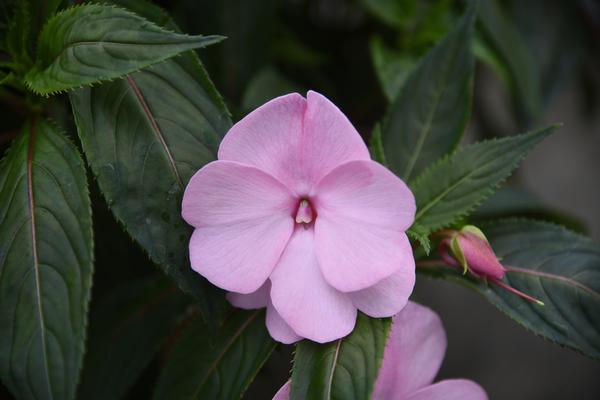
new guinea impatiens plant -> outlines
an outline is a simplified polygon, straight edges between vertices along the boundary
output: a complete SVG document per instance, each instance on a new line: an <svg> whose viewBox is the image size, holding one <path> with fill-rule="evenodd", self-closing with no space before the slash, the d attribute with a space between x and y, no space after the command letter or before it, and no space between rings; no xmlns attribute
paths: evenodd
<svg viewBox="0 0 600 400"><path fill-rule="evenodd" d="M446 350L446 336L437 313L415 302L413 290L426 277L456 282L474 290L531 333L596 360L600 358L600 246L579 233L578 221L547 209L523 210L520 203L495 194L530 150L556 130L557 125L538 129L542 87L518 33L495 0L460 2L381 1L337 2L226 2L162 2L184 30L161 8L144 0L116 0L83 3L67 1L7 0L2 3L0 30L0 149L4 154L0 164L0 399L269 399L482 400L496 396L489 381L471 371L450 371L434 384ZM475 76L481 65L490 65L514 96L522 135L495 135L474 107ZM496 206L495 219L483 212L482 204ZM471 135L463 137L470 120Z"/></svg>

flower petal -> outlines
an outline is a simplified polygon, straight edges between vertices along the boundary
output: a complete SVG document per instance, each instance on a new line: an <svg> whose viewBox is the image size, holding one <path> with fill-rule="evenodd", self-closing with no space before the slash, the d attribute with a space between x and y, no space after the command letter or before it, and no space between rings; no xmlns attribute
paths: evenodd
<svg viewBox="0 0 600 400"><path fill-rule="evenodd" d="M404 399L407 395L428 385L432 382L439 369L445 353L446 345L445 333L440 319L435 312L414 302L409 302L405 308L393 318L392 330L385 349L383 362L375 386L373 399Z"/></svg>
<svg viewBox="0 0 600 400"><path fill-rule="evenodd" d="M314 250L314 235L312 230L299 226L295 231L282 256L271 276L271 298L275 308L286 322L298 335L320 343L328 342L347 335L351 332L355 324L357 311L348 296L334 289L324 280L318 265Z"/></svg>
<svg viewBox="0 0 600 400"><path fill-rule="evenodd" d="M216 161L208 164L198 171L190 180L185 190L182 203L182 217L191 225L197 227L230 224L242 221L253 220L275 215L292 219L292 214L295 210L296 200L288 188L268 174L256 168L229 161Z"/></svg>
<svg viewBox="0 0 600 400"><path fill-rule="evenodd" d="M409 240L404 232L366 224L362 221L339 217L332 217L319 213L315 223L315 238L317 257L323 275L328 283L342 292L353 292L370 287L406 267L413 257L412 250Z"/></svg>
<svg viewBox="0 0 600 400"><path fill-rule="evenodd" d="M291 380L288 380L278 391L273 398L273 400L288 400L290 395L291 389Z"/></svg>
<svg viewBox="0 0 600 400"><path fill-rule="evenodd" d="M424 388L406 397L402 397L403 400L487 400L488 398L486 393L481 386L470 380L458 379L452 380L445 380Z"/></svg>
<svg viewBox="0 0 600 400"><path fill-rule="evenodd" d="M267 307L266 321L266 325L271 337L275 340L285 344L289 344L294 343L302 339L282 318L269 300L269 303Z"/></svg>
<svg viewBox="0 0 600 400"><path fill-rule="evenodd" d="M355 292L348 293L354 304L359 310L368 315L376 318L389 317L398 313L406 306L409 297L413 290L415 281L415 268L414 259L411 257L406 260L406 265L401 270L382 280L371 287Z"/></svg>
<svg viewBox="0 0 600 400"><path fill-rule="evenodd" d="M318 214L324 214L328 216L338 216L364 222L369 225L375 225L400 231L404 231L411 226L415 218L416 205L415 198L410 190L403 181L383 166L373 161L351 161L337 167L321 180L315 189L314 202Z"/></svg>
<svg viewBox="0 0 600 400"><path fill-rule="evenodd" d="M337 166L352 160L370 160L369 152L362 138L348 119L334 104L322 95L310 90L307 94L307 103L302 144L302 152L303 156L302 167L304 181L312 187Z"/></svg>
<svg viewBox="0 0 600 400"><path fill-rule="evenodd" d="M182 215L186 221L196 227L189 244L191 267L214 284L229 291L241 293L250 293L256 291L268 278L292 233L294 224L292 214L295 201L289 190L275 179L259 169L232 162L218 161L207 165L195 174L188 185L184 194Z"/></svg>
<svg viewBox="0 0 600 400"><path fill-rule="evenodd" d="M295 93L276 98L253 111L231 128L220 145L218 156L220 160L235 161L257 167L269 173L300 195L306 195L315 184L332 169L344 162L359 159L370 160L367 147L356 130L341 111L323 96L315 92L309 91L306 99Z"/></svg>
<svg viewBox="0 0 600 400"><path fill-rule="evenodd" d="M293 93L273 99L250 113L231 128L221 142L218 153L219 160L226 160L235 161L257 167L267 172L292 189L295 184L295 179L300 162L300 142L302 134L303 121L306 108L306 100L297 93Z"/></svg>
<svg viewBox="0 0 600 400"><path fill-rule="evenodd" d="M266 307L270 302L269 296L270 288L270 281L267 280L257 291L247 294L238 293L232 292L228 292L226 296L227 300L234 306L240 308L249 310L252 309L257 309Z"/></svg>

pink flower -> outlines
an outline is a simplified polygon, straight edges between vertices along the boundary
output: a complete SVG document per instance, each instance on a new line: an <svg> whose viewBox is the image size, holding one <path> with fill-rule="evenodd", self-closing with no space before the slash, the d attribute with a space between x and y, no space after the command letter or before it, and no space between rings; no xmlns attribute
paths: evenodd
<svg viewBox="0 0 600 400"><path fill-rule="evenodd" d="M442 362L446 348L446 336L440 319L435 312L425 307L410 301L407 306L398 314L393 317L393 323L390 335L384 353L383 362L376 381L372 399L377 400L486 400L487 396L484 390L476 383L466 379L455 379L445 380L432 384ZM272 400L288 400L291 387L289 380L277 393Z"/></svg>
<svg viewBox="0 0 600 400"><path fill-rule="evenodd" d="M267 326L272 337L286 344L306 338L319 342L331 341L349 334L355 325L357 309L373 317L391 316L403 308L414 286L415 267L411 246L404 231L414 222L415 200L407 186L386 168L371 160L367 148L355 128L334 104L318 93L309 92L306 99L296 93L279 97L258 108L232 127L221 143L216 161L206 165L192 177L183 197L183 218L196 228L189 244L192 268L217 286L231 292L228 297L231 303L242 308L267 307Z"/></svg>

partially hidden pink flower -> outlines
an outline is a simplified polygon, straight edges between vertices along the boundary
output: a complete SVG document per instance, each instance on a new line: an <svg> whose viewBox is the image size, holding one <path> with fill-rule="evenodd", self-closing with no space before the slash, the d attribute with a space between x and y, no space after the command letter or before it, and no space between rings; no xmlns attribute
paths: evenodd
<svg viewBox="0 0 600 400"><path fill-rule="evenodd" d="M372 400L487 400L486 392L475 382L463 379L450 379L432 383L442 363L446 348L446 335L440 319L437 314L428 308L409 301L407 306L399 313L393 317L393 324L384 353L383 361L377 378L372 396ZM277 393L272 400L288 400L292 384L289 380Z"/></svg>
<svg viewBox="0 0 600 400"><path fill-rule="evenodd" d="M386 168L370 159L368 150L355 128L334 104L318 93L308 92L307 97L291 94L274 99L252 112L232 127L219 146L218 161L207 164L192 177L184 193L182 217L195 228L189 247L192 268L217 286L229 291L228 300L242 309L267 307L267 328L274 339L289 344L305 337L318 342L331 341L349 334L355 325L357 309L373 317L392 316L404 307L414 286L415 265L411 247L405 231L414 222L415 200L407 186Z"/></svg>

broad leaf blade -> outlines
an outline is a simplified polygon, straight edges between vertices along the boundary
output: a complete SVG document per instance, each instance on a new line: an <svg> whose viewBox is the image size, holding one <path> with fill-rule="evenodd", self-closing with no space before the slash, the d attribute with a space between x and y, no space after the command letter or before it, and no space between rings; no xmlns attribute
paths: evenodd
<svg viewBox="0 0 600 400"><path fill-rule="evenodd" d="M92 274L92 230L91 209L84 166L76 147L52 127L41 120L33 121L15 141L0 167L0 377L16 397L22 399L70 399L74 397L83 355L86 321Z"/></svg>
<svg viewBox="0 0 600 400"><path fill-rule="evenodd" d="M187 329L175 347L159 379L153 398L156 400L167 399L171 400L184 399L190 400L197 399L231 400L240 398L271 353L275 346L265 327L265 312L260 310L252 311L235 310L216 332L209 330L206 325L199 320Z"/></svg>
<svg viewBox="0 0 600 400"><path fill-rule="evenodd" d="M391 319L374 319L359 313L355 329L349 336L327 344L322 345L306 340L299 343L296 347L292 376L290 400L315 399L331 400L330 399L366 400L370 399L378 372L382 362L384 349L391 325Z"/></svg>
<svg viewBox="0 0 600 400"><path fill-rule="evenodd" d="M187 53L131 75L125 79L106 83L98 87L75 90L69 95L85 154L111 210L127 231L162 269L185 291L201 301L203 312L210 312L206 291L212 287L190 268L188 258L188 242L192 229L180 217L181 198L184 188L193 173L207 163L215 159L220 140L231 124L228 112L204 69L194 54ZM172 27L169 19L160 21Z"/></svg>
<svg viewBox="0 0 600 400"><path fill-rule="evenodd" d="M509 176L530 149L551 133L557 127L553 126L545 129L507 138L480 142L462 149L443 159L424 172L411 186L416 199L417 209L415 220L424 231L432 231L450 225L461 217L466 215L493 193L501 182Z"/></svg>
<svg viewBox="0 0 600 400"><path fill-rule="evenodd" d="M600 359L600 246L587 238L550 223L521 219L512 219L481 226L502 264L511 269L506 274L504 280L511 286L544 302L543 307L523 299L499 287L466 278L461 274L452 270L442 269L430 271L440 278L457 280L482 293L488 300L514 320L536 334L560 345L568 347L596 359Z"/></svg>
<svg viewBox="0 0 600 400"><path fill-rule="evenodd" d="M407 181L433 162L454 149L457 145L463 133L470 113L472 92L474 63L470 45L476 8L472 5L453 31L432 49L408 77L399 94L391 105L383 123L382 132L387 161L394 172Z"/></svg>
<svg viewBox="0 0 600 400"><path fill-rule="evenodd" d="M100 301L97 308L92 308L87 354L86 352L81 383L78 390L79 398L91 400L117 399L122 398L126 391L136 380L154 357L181 318L190 300L184 295L162 275L145 278L137 282L129 283L117 289Z"/></svg>
<svg viewBox="0 0 600 400"><path fill-rule="evenodd" d="M106 5L84 5L70 8L51 18L45 26L40 36L38 44L38 58L35 66L25 77L26 83L34 92L46 95L120 77L165 60L187 50L204 47L222 40L220 36L190 36L166 30L126 10Z"/></svg>

